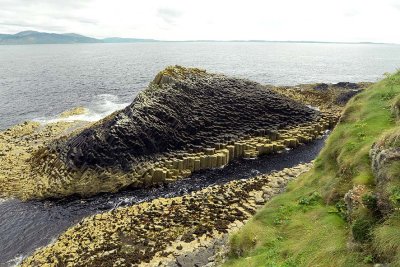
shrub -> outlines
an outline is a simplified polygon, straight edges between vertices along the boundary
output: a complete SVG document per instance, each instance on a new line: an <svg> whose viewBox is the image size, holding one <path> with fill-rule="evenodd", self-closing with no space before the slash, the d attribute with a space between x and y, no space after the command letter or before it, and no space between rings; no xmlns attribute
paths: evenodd
<svg viewBox="0 0 400 267"><path fill-rule="evenodd" d="M348 213L347 206L344 200L342 199L336 203L335 206L336 209L338 214L342 219L347 220L347 215Z"/></svg>
<svg viewBox="0 0 400 267"><path fill-rule="evenodd" d="M370 210L374 212L376 211L378 207L377 202L377 197L374 195L370 194L366 194L362 196L362 202L365 206L366 207Z"/></svg>
<svg viewBox="0 0 400 267"><path fill-rule="evenodd" d="M309 206L317 204L322 198L320 194L318 192L314 192L310 194L311 195L301 197L299 201L298 202L299 205Z"/></svg>
<svg viewBox="0 0 400 267"><path fill-rule="evenodd" d="M363 243L367 242L371 240L371 232L373 225L374 224L372 220L365 218L360 218L355 220L352 226L352 233L355 241Z"/></svg>
<svg viewBox="0 0 400 267"><path fill-rule="evenodd" d="M396 188L393 188L389 198L391 200L392 204L396 206L400 205L400 188L398 187L394 187Z"/></svg>

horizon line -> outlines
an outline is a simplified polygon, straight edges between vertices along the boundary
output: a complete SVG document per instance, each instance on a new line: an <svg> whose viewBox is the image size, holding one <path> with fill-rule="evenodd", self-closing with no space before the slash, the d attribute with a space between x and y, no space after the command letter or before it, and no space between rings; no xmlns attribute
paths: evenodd
<svg viewBox="0 0 400 267"><path fill-rule="evenodd" d="M84 37L91 38L99 40L114 39L125 39L142 40L142 42L250 42L281 43L309 43L342 44L373 44L396 45L400 45L400 43L386 42L362 41L329 41L307 40L276 40L254 39L232 39L228 40L208 39L202 39L172 40L168 40L149 38L127 37L120 37L116 36L108 37L92 37L85 35L72 32L61 33L51 32L38 31L34 30L26 30L13 33L0 33L0 35L16 35L23 32L32 32L61 35L74 34L80 35Z"/></svg>

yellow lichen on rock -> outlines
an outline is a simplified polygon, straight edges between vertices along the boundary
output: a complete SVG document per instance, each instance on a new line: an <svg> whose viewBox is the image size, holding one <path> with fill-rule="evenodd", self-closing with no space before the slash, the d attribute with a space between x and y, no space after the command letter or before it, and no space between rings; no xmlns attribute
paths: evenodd
<svg viewBox="0 0 400 267"><path fill-rule="evenodd" d="M110 266L118 260L120 266L136 266L140 264L144 266L158 266L160 260L166 266L172 255L178 255L195 249L203 245L213 238L217 238L224 234L235 230L253 215L262 204L276 194L280 192L287 182L309 169L312 164L303 164L268 175L259 176L251 179L234 181L225 184L211 187L180 197L157 199L128 207L121 208L88 217L69 229L57 239L55 243L39 250L22 262L21 266L43 266L47 264L51 266Z"/></svg>
<svg viewBox="0 0 400 267"><path fill-rule="evenodd" d="M42 125L37 122L26 122L12 127L0 133L0 197L16 197L24 200L34 198L41 198L41 193L46 191L51 187L51 183L45 178L35 174L31 164L32 157L50 141L63 135L69 132L71 128L75 129L83 126L82 122L59 122Z"/></svg>
<svg viewBox="0 0 400 267"><path fill-rule="evenodd" d="M88 109L83 107L77 107L63 112L58 116L61 118L65 118L73 116L86 114L88 111Z"/></svg>
<svg viewBox="0 0 400 267"><path fill-rule="evenodd" d="M206 70L201 69L197 68L187 68L177 65L173 66L169 66L163 70L158 73L152 83L158 85L170 82L173 79L177 80L181 80L187 78L191 76L201 76L206 74Z"/></svg>

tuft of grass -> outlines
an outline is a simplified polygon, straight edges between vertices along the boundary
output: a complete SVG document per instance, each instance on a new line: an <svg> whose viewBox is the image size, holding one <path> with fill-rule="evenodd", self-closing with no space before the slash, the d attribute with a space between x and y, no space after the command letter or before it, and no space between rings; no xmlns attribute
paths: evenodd
<svg viewBox="0 0 400 267"><path fill-rule="evenodd" d="M400 96L398 96L394 99L392 107L391 111L392 109L392 113L396 118L398 120L400 120Z"/></svg>
<svg viewBox="0 0 400 267"><path fill-rule="evenodd" d="M366 185L372 192L375 186L369 155L370 147L386 132L396 127L396 120L392 112L394 103L398 103L400 94L400 72L393 75L389 75L382 81L372 86L349 101L338 124L329 137L324 148L315 161L313 169L288 185L287 191L266 204L240 231L231 237L231 254L225 266L369 266L376 260L368 246L361 246L361 249L350 249L349 244L350 236L356 235L356 241L373 242L375 250L383 257L377 259L392 259L395 267L400 265L400 239L400 218L394 218L382 226L375 227L377 220L372 217L376 203L374 196L366 196L363 200L367 208L360 210L357 218L349 225L346 219L346 207L342 196L356 185ZM391 172L399 177L400 165L395 164Z"/></svg>
<svg viewBox="0 0 400 267"><path fill-rule="evenodd" d="M373 244L374 248L378 255L380 257L384 260L389 260L393 266L400 266L400 213L398 210L387 220L373 231Z"/></svg>
<svg viewBox="0 0 400 267"><path fill-rule="evenodd" d="M290 196L290 201L283 195L276 197L262 210L240 231L231 237L231 251L230 258L224 266L350 266L364 266L364 254L357 252L348 252L347 247L348 238L347 234L349 230L346 223L334 209L319 202L308 205L301 204L303 199L313 195L313 193L306 190L300 190ZM276 223L278 217L280 223Z"/></svg>

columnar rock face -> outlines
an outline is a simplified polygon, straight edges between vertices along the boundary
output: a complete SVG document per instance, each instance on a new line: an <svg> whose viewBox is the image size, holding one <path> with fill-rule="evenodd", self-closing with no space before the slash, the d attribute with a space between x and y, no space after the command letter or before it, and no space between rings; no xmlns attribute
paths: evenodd
<svg viewBox="0 0 400 267"><path fill-rule="evenodd" d="M268 132L272 132L285 127L316 120L318 116L317 112L302 105L272 92L251 81L231 78L222 75L210 74L200 70L171 67L158 74L154 81L127 107L94 126L86 130L55 147L71 168L81 168L85 166L118 166L124 169L132 168L132 163L139 161L142 157L180 149L213 146L214 144L233 140L237 140L246 135L251 135L261 130Z"/></svg>
<svg viewBox="0 0 400 267"><path fill-rule="evenodd" d="M37 251L22 262L21 266L172 266L168 264L180 255L179 251L188 251L202 247L212 239L236 230L255 213L257 209L272 197L282 191L288 182L311 168L311 164L304 164L267 175L258 176L251 179L233 181L226 184L213 186L181 197L169 198L161 198L128 207L120 208L88 217L69 229L52 244ZM181 264L177 266L194 266Z"/></svg>
<svg viewBox="0 0 400 267"><path fill-rule="evenodd" d="M159 73L146 89L138 95L132 104L87 128L65 138L58 139L37 152L32 161L33 169L43 177L49 194L53 196L75 194L88 195L100 192L117 190L122 187L130 185L139 187L187 176L190 172L202 169L220 167L226 164L235 157L251 157L276 151L288 146L292 147L310 140L332 125L332 118L326 118L319 112L251 81L207 73L203 70L176 66L170 67ZM307 129L297 131L295 139L285 135L283 131L292 129L304 124ZM275 142L281 135L288 139ZM256 136L265 138L255 141Z"/></svg>

